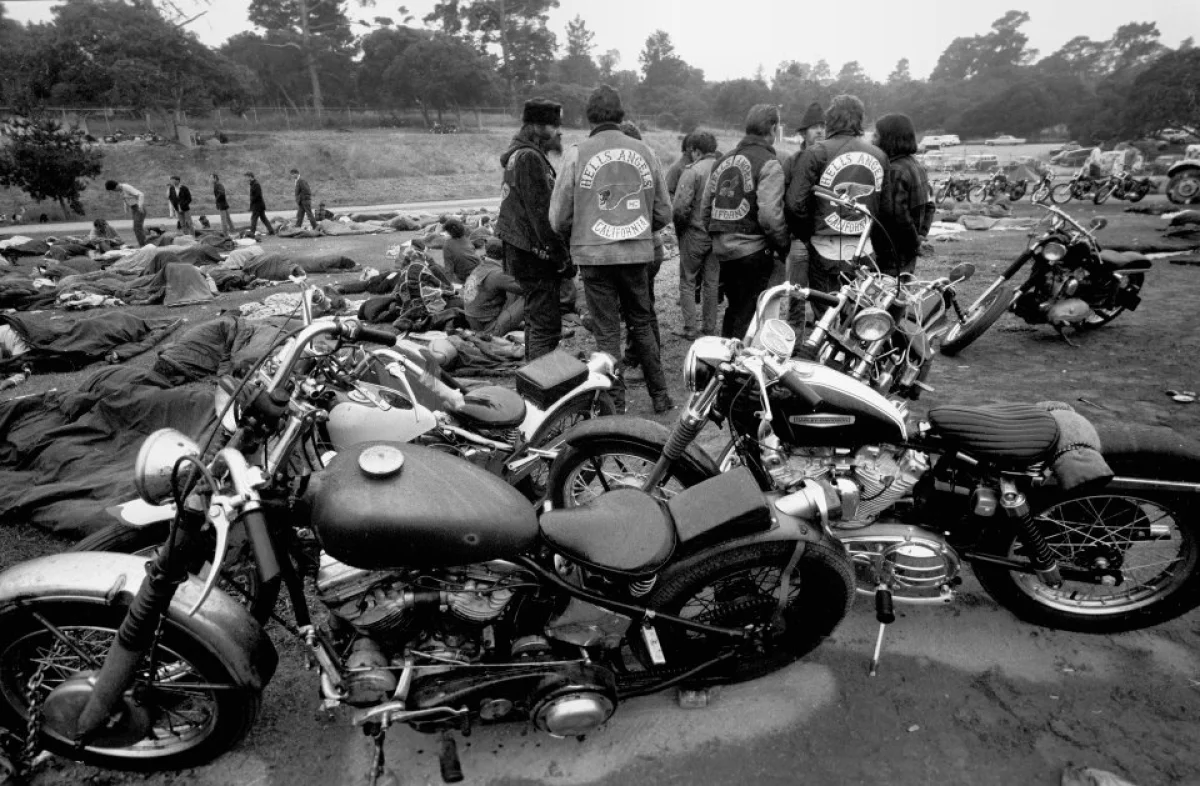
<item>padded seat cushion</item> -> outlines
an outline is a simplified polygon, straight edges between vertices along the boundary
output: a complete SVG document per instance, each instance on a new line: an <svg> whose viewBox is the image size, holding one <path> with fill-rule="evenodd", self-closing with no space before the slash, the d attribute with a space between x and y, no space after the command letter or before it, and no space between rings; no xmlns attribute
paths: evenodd
<svg viewBox="0 0 1200 786"><path fill-rule="evenodd" d="M522 397L510 389L499 386L490 385L472 389L465 393L465 405L455 413L466 423L484 428L509 428L519 426L526 416L526 405Z"/></svg>
<svg viewBox="0 0 1200 786"><path fill-rule="evenodd" d="M647 576L657 572L667 562L674 550L676 539L675 526L664 507L651 496L638 489L614 489L583 506L552 510L542 516L540 522L543 536L553 547L569 559L599 570L631 577Z"/></svg>
<svg viewBox="0 0 1200 786"><path fill-rule="evenodd" d="M1151 265L1151 260L1144 255L1138 252L1118 252L1105 249L1101 251L1100 256L1101 260L1110 267L1114 269L1124 269L1132 266L1136 268L1141 267L1149 268Z"/></svg>
<svg viewBox="0 0 1200 786"><path fill-rule="evenodd" d="M1028 463L1050 458L1058 439L1058 426L1053 416L1047 411L1032 405L995 405L983 407L945 406L931 409L928 416L934 432L973 456L1002 464Z"/></svg>

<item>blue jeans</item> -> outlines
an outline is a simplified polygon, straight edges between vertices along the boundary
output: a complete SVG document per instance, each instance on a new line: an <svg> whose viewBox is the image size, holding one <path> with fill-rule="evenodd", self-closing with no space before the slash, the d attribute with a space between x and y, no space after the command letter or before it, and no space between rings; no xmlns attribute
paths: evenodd
<svg viewBox="0 0 1200 786"><path fill-rule="evenodd" d="M754 315L758 296L766 289L774 267L774 258L769 251L763 250L741 258L720 262L720 277L728 303L724 314L721 335L725 338L743 339Z"/></svg>
<svg viewBox="0 0 1200 786"><path fill-rule="evenodd" d="M719 299L718 293L720 264L712 253L712 241L707 233L689 228L680 240L680 261L679 298L685 331L696 331L698 326L702 335L717 335L716 318ZM703 278L699 324L697 324L697 306L695 298L696 284L702 274Z"/></svg>
<svg viewBox="0 0 1200 786"><path fill-rule="evenodd" d="M643 369L648 390L652 400L660 400L668 395L668 389L661 363L660 349L654 333L655 317L649 291L648 263L609 265L581 265L580 269L588 311L594 323L594 333L599 350L618 358L621 354L621 318L625 316L639 363ZM624 381L618 378L615 392L619 401L624 399Z"/></svg>
<svg viewBox="0 0 1200 786"><path fill-rule="evenodd" d="M559 299L560 278L518 278L524 297L525 343L525 360L531 361L554 350L558 345L561 337L562 327Z"/></svg>

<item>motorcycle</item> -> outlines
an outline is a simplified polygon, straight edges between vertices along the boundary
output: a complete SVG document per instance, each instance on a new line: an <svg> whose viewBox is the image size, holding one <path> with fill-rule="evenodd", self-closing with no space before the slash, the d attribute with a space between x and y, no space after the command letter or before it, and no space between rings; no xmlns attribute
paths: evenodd
<svg viewBox="0 0 1200 786"><path fill-rule="evenodd" d="M1126 172L1109 180L1109 183L1097 190L1093 198L1094 203L1098 205L1103 204L1109 196L1134 203L1138 202L1154 190L1155 186L1151 178L1145 177L1140 180L1134 178L1131 173Z"/></svg>
<svg viewBox="0 0 1200 786"><path fill-rule="evenodd" d="M608 392L614 380L615 362L604 353L594 353L586 364L559 352L537 360L517 370L517 391L495 385L467 388L439 368L427 348L411 339L399 338L393 347L366 350L356 345L309 354L302 366L309 372L293 383L301 387L314 408L290 419L267 464L276 472L293 435L306 427L305 418L315 418L309 448L290 460L302 461L307 472L322 468L322 456L361 442L380 439L429 445L480 464L523 492L535 503L545 495L545 480L556 439L579 421L616 413ZM144 553L164 542L175 510L169 504L150 511L137 499L109 510L115 521L75 544L71 550ZM303 325L317 324L324 293L297 277L301 289L300 318ZM283 347L270 356L255 373L264 381L276 371ZM226 415L225 433L236 430L237 408ZM225 379L222 391L231 390L236 383Z"/></svg>
<svg viewBox="0 0 1200 786"><path fill-rule="evenodd" d="M958 202L967 200L971 190L978 184L974 178L958 178L951 176L939 186L935 192L935 200L937 204L943 204L947 198L952 198Z"/></svg>
<svg viewBox="0 0 1200 786"><path fill-rule="evenodd" d="M1107 324L1126 311L1136 310L1141 300L1139 294L1152 262L1137 252L1115 252L1102 249L1094 234L1108 224L1106 219L1097 216L1086 229L1064 211L1053 206L1038 203L1049 213L1050 227L1044 234L1033 236L1028 247L971 305L958 323L950 328L941 347L942 354L955 355L977 340L1007 311L1011 310L1030 324L1051 324L1068 343L1074 344L1063 330L1070 325L1080 330L1093 329ZM1014 289L1011 280L1030 261L1030 276L1019 289Z"/></svg>
<svg viewBox="0 0 1200 786"><path fill-rule="evenodd" d="M1045 202L1050 198L1053 181L1052 175L1048 173L1044 173L1039 181L1030 192L1030 201L1033 203Z"/></svg>
<svg viewBox="0 0 1200 786"><path fill-rule="evenodd" d="M341 452L320 472L294 479L269 475L250 460L280 431L284 413L301 397L288 385L314 339L394 343L388 331L339 320L305 327L285 349L271 379L248 382L242 419L229 443L208 461L200 445L167 428L145 441L134 466L139 497L147 504L176 503L170 538L150 561L129 555L64 553L22 563L0 573L0 725L28 730L32 745L99 766L143 770L192 768L229 750L250 728L277 663L277 653L258 620L217 587L215 570L203 582L186 571L191 559L215 553L214 565L223 563L235 530L250 545L265 597L287 586L302 644L318 674L323 706L348 706L375 746L368 782L395 777L385 770L383 736L395 722L440 735L441 774L449 783L463 779L453 732L493 723L521 721L551 735L581 737L598 730L627 698L680 686L693 689L765 676L813 650L842 620L854 596L852 566L841 545L822 528L779 507L783 495L761 492L749 470L725 473L678 495L668 506L636 489L618 490L587 508L535 510L513 487L472 463L426 446L389 442L360 443ZM326 622L315 622L293 564L276 545L299 521L311 528L322 553L314 586Z"/></svg>
<svg viewBox="0 0 1200 786"><path fill-rule="evenodd" d="M730 438L717 463L721 471L750 470L762 488L782 493L788 510L829 527L854 558L858 592L875 596L877 617L883 626L894 618L894 602L937 604L952 602L966 564L996 601L1027 621L1055 628L1097 633L1125 631L1161 623L1200 605L1200 524L1194 512L1200 485L1191 480L1200 466L1200 448L1135 427L1102 437L1104 468L1072 476L1089 424L1074 412L1053 413L1035 405L934 407L924 419L912 416L903 400L886 398L857 379L811 361L792 358L787 324L767 318L751 342L705 336L692 344L684 363L685 384L692 393L666 442L647 448L635 447L617 423L595 422L569 432L551 470L560 506L588 504L615 488L638 487L670 500L699 480L674 461L709 422L728 429Z"/></svg>
<svg viewBox="0 0 1200 786"><path fill-rule="evenodd" d="M875 221L869 210L855 200L818 186L813 193L855 217L863 227L851 263L856 271L836 293L809 295L825 309L797 350L801 356L843 372L886 396L897 396L913 400L931 388L925 383L938 346L952 324L951 309L958 309L955 287L975 274L973 264L956 265L946 277L923 281L903 273L899 279L881 273L865 248ZM782 285L765 290L744 341L750 344L765 319L781 317L794 289Z"/></svg>
<svg viewBox="0 0 1200 786"><path fill-rule="evenodd" d="M1002 172L997 172L993 177L981 184L976 184L971 187L968 196L970 202L977 203L989 202L999 195L1007 195L1010 201L1018 201L1024 196L1028 183L1024 180L1010 182L1007 176Z"/></svg>
<svg viewBox="0 0 1200 786"><path fill-rule="evenodd" d="M1085 171L1080 171L1068 181L1052 186L1050 193L1050 199L1055 204L1065 204L1073 198L1081 201L1091 196L1108 181L1108 178L1100 178L1094 179Z"/></svg>

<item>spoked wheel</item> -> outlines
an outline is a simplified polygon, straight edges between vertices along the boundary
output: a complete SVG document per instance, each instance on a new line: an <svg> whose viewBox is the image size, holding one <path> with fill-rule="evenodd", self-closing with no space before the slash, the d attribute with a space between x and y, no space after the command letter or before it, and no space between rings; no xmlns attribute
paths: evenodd
<svg viewBox="0 0 1200 786"><path fill-rule="evenodd" d="M767 632L760 648L739 654L702 675L705 679L723 682L736 682L758 678L792 663L818 646L836 627L848 612L854 597L854 578L850 560L839 547L822 543L807 543L790 576L780 612L781 577L794 555L795 543L780 542L754 544L691 564L666 580L649 598L648 607L699 622L730 628L764 625ZM668 663L677 667L693 667L711 659L731 646L730 641L661 625L658 629Z"/></svg>
<svg viewBox="0 0 1200 786"><path fill-rule="evenodd" d="M945 202L949 192L949 187L947 184L943 184L936 189L935 198L936 203L940 205Z"/></svg>
<svg viewBox="0 0 1200 786"><path fill-rule="evenodd" d="M1144 274L1136 273L1127 275L1127 282L1124 288L1114 287L1108 298L1108 303L1093 307L1093 313L1090 317L1079 324L1080 329L1092 329L1108 324L1127 309L1126 305L1120 302L1121 295L1126 292L1136 295L1144 284Z"/></svg>
<svg viewBox="0 0 1200 786"><path fill-rule="evenodd" d="M979 184L970 188L968 192L968 201L972 203L982 203L984 200L987 192L985 188Z"/></svg>
<svg viewBox="0 0 1200 786"><path fill-rule="evenodd" d="M42 744L54 753L107 768L134 770L182 769L199 765L230 749L251 727L259 705L258 696L236 687L235 680L202 641L168 621L164 625L152 677L144 671L134 698L127 699L130 709L115 729L106 729L94 744L77 751L69 741L52 733L42 724ZM30 682L35 683L37 701L42 704L53 689L67 680L99 669L124 617L125 608L81 601L47 601L6 609L0 616L0 627L5 633L0 649L0 725L24 730L31 704ZM60 639L29 612L35 611L63 634ZM44 665L41 683L30 679Z"/></svg>
<svg viewBox="0 0 1200 786"><path fill-rule="evenodd" d="M1055 589L1041 582L1035 574L1008 570L1000 566L977 563L975 573L987 591L1024 620L1051 627L1095 633L1108 633L1132 630L1155 625L1180 615L1200 604L1200 532L1182 500L1154 493L1102 492L1067 496L1043 505L1034 518L1060 566L1108 572L1103 583L1067 581ZM988 552L1026 560L1030 554L1008 527L993 534Z"/></svg>
<svg viewBox="0 0 1200 786"><path fill-rule="evenodd" d="M980 337L1006 312L1013 300L1015 292L1012 286L1004 283L979 298L971 305L962 321L957 322L950 327L940 348L941 353L948 356L956 355Z"/></svg>
<svg viewBox="0 0 1200 786"><path fill-rule="evenodd" d="M1114 190L1114 186L1106 185L1097 190L1093 196L1093 200L1094 204L1099 205L1105 203L1112 194Z"/></svg>
<svg viewBox="0 0 1200 786"><path fill-rule="evenodd" d="M533 436L531 443L534 448L551 449L560 443L562 435L577 424L602 416L609 416L615 414L616 410L611 398L606 392L600 391L594 395L584 396L566 406L543 424ZM522 481L518 488L532 500L537 501L545 498L550 467L550 461L540 461L533 469L530 475Z"/></svg>
<svg viewBox="0 0 1200 786"><path fill-rule="evenodd" d="M1044 202L1050 195L1050 188L1043 185L1034 189L1031 194L1031 202L1035 203Z"/></svg>
<svg viewBox="0 0 1200 786"><path fill-rule="evenodd" d="M608 439L592 441L559 458L553 465L548 482L548 495L554 507L574 507L586 504L602 494L618 488L641 488L661 454L662 447L654 447L614 437ZM673 468L655 490L655 496L667 500L684 489L703 481L708 476L681 462L676 462Z"/></svg>
<svg viewBox="0 0 1200 786"><path fill-rule="evenodd" d="M1061 183L1052 187L1050 191L1050 198L1053 203L1059 205L1068 203L1074 197L1074 191L1072 183Z"/></svg>

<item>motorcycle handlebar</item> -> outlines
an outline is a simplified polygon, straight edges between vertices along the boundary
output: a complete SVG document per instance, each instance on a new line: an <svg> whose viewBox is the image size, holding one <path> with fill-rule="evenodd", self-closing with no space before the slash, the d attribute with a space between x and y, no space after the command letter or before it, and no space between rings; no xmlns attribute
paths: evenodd
<svg viewBox="0 0 1200 786"><path fill-rule="evenodd" d="M385 329L358 323L358 328L357 335L351 337L358 340L389 346L395 345L397 336L393 333Z"/></svg>
<svg viewBox="0 0 1200 786"><path fill-rule="evenodd" d="M823 292L809 289L807 293L807 299L827 305L832 306L836 306L840 303L838 296Z"/></svg>

